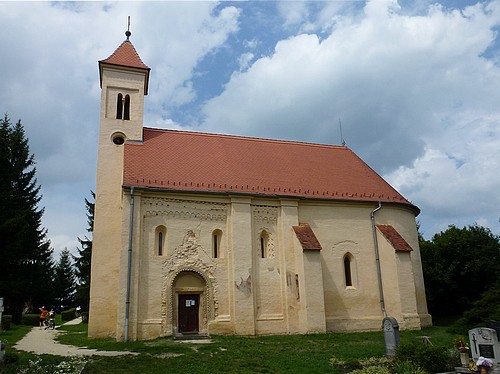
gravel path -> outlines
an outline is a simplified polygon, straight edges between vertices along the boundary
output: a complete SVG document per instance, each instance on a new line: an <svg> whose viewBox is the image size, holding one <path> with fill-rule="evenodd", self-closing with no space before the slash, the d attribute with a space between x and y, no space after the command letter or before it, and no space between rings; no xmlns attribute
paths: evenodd
<svg viewBox="0 0 500 374"><path fill-rule="evenodd" d="M35 327L22 338L14 347L15 349L25 351L32 352L36 354L46 354L62 356L89 356L93 355L106 356L115 356L132 354L135 355L138 353L122 351L100 351L93 349L82 348L74 346L64 345L57 342L55 338L60 332L56 329L54 330L50 329L46 330ZM81 319L77 318L65 324L76 324L81 323Z"/></svg>

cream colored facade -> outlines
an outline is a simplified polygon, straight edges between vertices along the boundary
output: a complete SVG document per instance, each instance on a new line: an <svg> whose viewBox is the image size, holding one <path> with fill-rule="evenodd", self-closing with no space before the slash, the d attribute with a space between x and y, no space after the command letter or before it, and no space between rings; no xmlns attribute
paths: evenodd
<svg viewBox="0 0 500 374"><path fill-rule="evenodd" d="M92 262L89 337L114 337L118 339L147 339L187 332L247 335L272 334L289 334L338 331L380 330L384 313L397 319L402 329L416 329L432 324L427 310L415 219L416 208L400 204L383 203L377 212L378 202L360 202L262 197L245 195L176 192L123 185L124 147L116 138L132 141L142 141L145 72L137 69L104 65L101 69L102 90ZM379 291L372 213L376 224L392 225L411 247L412 251L396 251L391 242L376 228L383 296ZM292 228L307 222L321 245L321 250L305 250ZM130 120L117 120L115 116L118 93L130 95ZM346 276L345 257L349 257L350 277ZM352 284L346 286L349 277Z"/></svg>

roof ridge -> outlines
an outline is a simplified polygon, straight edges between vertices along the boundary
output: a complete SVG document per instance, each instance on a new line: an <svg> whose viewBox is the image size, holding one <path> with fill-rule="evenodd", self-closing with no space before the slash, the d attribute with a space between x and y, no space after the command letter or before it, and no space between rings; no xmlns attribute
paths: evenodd
<svg viewBox="0 0 500 374"><path fill-rule="evenodd" d="M349 147L340 145L334 145L292 140L280 139L276 139L257 137L238 135L211 133L194 131L173 129L164 129L148 127L145 126L144 129L161 132L174 132L183 135L191 135L211 137L217 137L238 139L250 141L267 142L271 143L290 144L318 147L329 148L337 148L341 150L348 150L352 152Z"/></svg>

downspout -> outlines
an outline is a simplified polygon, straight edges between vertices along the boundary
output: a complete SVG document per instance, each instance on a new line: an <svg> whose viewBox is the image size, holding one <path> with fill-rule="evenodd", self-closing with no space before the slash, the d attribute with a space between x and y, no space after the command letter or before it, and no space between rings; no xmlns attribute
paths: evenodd
<svg viewBox="0 0 500 374"><path fill-rule="evenodd" d="M378 203L378 207L371 212L371 219L373 235L375 254L377 273L378 282L379 294L380 307L385 319L387 316L387 312L386 314L384 299L382 281L380 262L378 243L377 238L377 234L375 220L375 213L381 209L382 205L380 201Z"/></svg>
<svg viewBox="0 0 500 374"><path fill-rule="evenodd" d="M124 342L128 341L129 321L130 300L131 288L131 274L132 252L133 234L134 212L134 186L131 187L130 214L129 234L128 253L127 281L126 296L125 321Z"/></svg>

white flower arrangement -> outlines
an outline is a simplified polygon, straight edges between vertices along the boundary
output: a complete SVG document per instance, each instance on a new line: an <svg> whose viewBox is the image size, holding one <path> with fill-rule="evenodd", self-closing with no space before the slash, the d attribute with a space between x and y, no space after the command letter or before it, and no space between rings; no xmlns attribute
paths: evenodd
<svg viewBox="0 0 500 374"><path fill-rule="evenodd" d="M477 367L485 367L489 368L493 366L493 361L490 359L480 356L477 361L476 364Z"/></svg>

